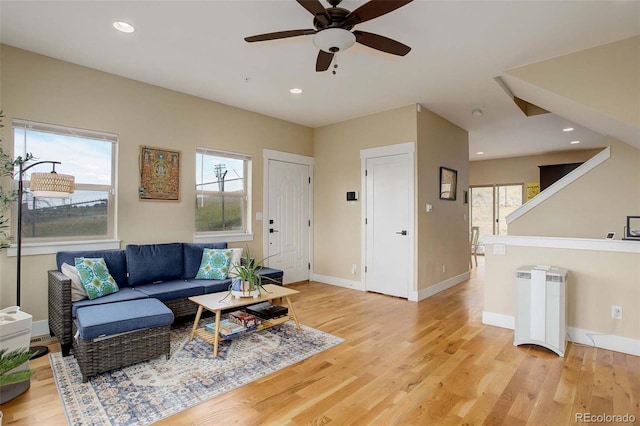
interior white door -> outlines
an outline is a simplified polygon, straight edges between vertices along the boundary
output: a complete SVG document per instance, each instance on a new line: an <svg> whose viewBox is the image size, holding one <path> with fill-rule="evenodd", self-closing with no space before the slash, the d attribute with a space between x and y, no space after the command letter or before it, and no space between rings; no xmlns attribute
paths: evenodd
<svg viewBox="0 0 640 426"><path fill-rule="evenodd" d="M267 226L269 230L268 237L268 256L273 256L268 259L268 266L284 270L284 284L309 280L309 242L310 234L309 211L309 166L305 164L299 164L269 159L268 166L269 185Z"/></svg>
<svg viewBox="0 0 640 426"><path fill-rule="evenodd" d="M409 255L413 237L409 235L410 201L410 170L412 170L408 154L401 154L366 159L366 263L365 282L366 290L401 297L408 297L410 270L412 263Z"/></svg>

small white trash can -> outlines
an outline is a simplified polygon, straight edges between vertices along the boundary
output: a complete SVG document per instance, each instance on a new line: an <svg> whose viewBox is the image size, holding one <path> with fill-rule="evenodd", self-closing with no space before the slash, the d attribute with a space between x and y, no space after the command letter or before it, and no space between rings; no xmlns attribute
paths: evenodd
<svg viewBox="0 0 640 426"><path fill-rule="evenodd" d="M30 346L30 342L32 322L32 315L22 311L18 306L13 306L0 310L0 349L5 349L9 352L18 349L28 349ZM4 403L12 399L25 392L30 386L30 380L6 386L1 393L0 398L0 403ZM29 361L13 370L18 371L29 369Z"/></svg>

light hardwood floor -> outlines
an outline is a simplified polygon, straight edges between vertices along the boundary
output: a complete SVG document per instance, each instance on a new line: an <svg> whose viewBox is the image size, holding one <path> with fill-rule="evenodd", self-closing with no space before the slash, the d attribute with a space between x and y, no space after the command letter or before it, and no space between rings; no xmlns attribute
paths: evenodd
<svg viewBox="0 0 640 426"><path fill-rule="evenodd" d="M606 350L570 344L565 359L536 346L513 347L513 331L481 324L483 271L474 267L470 280L419 303L312 282L294 285L301 293L293 298L298 316L302 323L342 337L344 343L304 361L164 420L160 425L297 425L308 424L409 425L480 425L561 425L576 424L576 413L633 415L640 424L640 358ZM50 425L66 423L47 357L31 361L35 373L30 390L22 396L2 406L4 425ZM51 343L52 350L59 350L59 345Z"/></svg>

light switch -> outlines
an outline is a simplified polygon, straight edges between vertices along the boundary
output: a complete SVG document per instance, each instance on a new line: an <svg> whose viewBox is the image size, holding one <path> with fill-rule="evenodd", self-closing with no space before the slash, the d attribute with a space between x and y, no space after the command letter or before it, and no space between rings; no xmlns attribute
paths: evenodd
<svg viewBox="0 0 640 426"><path fill-rule="evenodd" d="M426 204L426 212L431 212L433 210L433 206L430 204Z"/></svg>

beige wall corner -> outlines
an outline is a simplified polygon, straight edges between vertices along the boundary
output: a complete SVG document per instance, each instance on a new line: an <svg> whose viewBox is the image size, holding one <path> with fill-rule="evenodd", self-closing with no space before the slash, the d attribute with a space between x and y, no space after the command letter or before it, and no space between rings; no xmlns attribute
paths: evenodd
<svg viewBox="0 0 640 426"><path fill-rule="evenodd" d="M361 191L361 169L360 150L416 141L416 108L414 104L407 106L314 129L314 274L352 281L360 281L361 245L361 202L346 202L345 195L347 191ZM351 273L353 263L358 265L356 275Z"/></svg>
<svg viewBox="0 0 640 426"><path fill-rule="evenodd" d="M508 235L548 236L558 237L603 238L607 232L614 231L621 239L627 216L640 214L640 150L610 138L611 157L546 200L508 225Z"/></svg>
<svg viewBox="0 0 640 426"><path fill-rule="evenodd" d="M416 217L418 233L417 238L417 291L422 290L461 275L469 271L469 206L464 203L464 192L469 188L469 155L468 132L460 128L429 110L423 108L417 115L418 142L417 147L417 190ZM439 199L439 191L440 167L446 167L457 171L457 199L453 201ZM426 211L426 204L434 206L431 212Z"/></svg>
<svg viewBox="0 0 640 426"><path fill-rule="evenodd" d="M262 152L264 148L308 156L312 156L312 129L280 120L102 72L3 45L1 65L2 106L6 115L5 124L9 124L13 117L42 122L119 134L117 164L117 236L124 244L133 243L138 244L183 241L193 241L195 208L195 147L206 147L252 155L253 160L252 183L252 202L254 209L261 209L263 197L263 169ZM181 202L140 202L136 190L139 184L138 155L140 144L179 150L182 155L181 186ZM47 270L55 268L55 255L23 257L23 308L37 321L47 319ZM15 257L8 258L4 252L0 258L0 297L3 307L15 302ZM252 213L254 240L249 246L258 257L262 251L262 221L256 221ZM5 141L11 146L10 132L5 128Z"/></svg>
<svg viewBox="0 0 640 426"><path fill-rule="evenodd" d="M515 95L565 118L605 135L609 135L640 148L640 35L616 42L505 71L503 80Z"/></svg>

